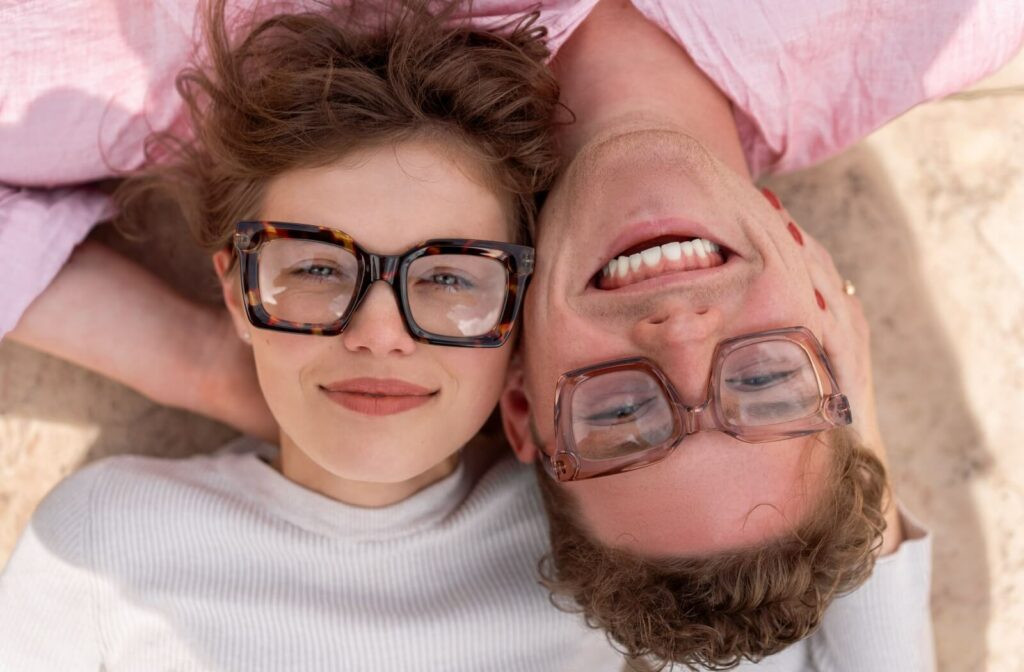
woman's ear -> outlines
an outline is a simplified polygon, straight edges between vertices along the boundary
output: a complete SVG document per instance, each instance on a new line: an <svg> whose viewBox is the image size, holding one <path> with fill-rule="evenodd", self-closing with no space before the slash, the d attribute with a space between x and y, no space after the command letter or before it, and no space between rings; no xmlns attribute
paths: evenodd
<svg viewBox="0 0 1024 672"><path fill-rule="evenodd" d="M232 271L233 256L231 250L223 249L213 254L212 259L213 265L221 285L223 299L239 338L246 342L251 342L251 332L253 328L246 315L243 307L240 281L237 273Z"/></svg>
<svg viewBox="0 0 1024 672"><path fill-rule="evenodd" d="M537 457L538 451L530 427L530 403L525 390L521 353L516 353L510 363L505 386L500 399L501 416L506 436L518 460L524 463L532 463Z"/></svg>

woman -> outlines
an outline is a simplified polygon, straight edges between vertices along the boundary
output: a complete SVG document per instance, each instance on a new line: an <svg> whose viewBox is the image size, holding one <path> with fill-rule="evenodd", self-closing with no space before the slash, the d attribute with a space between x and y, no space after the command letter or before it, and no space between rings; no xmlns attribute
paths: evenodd
<svg viewBox="0 0 1024 672"><path fill-rule="evenodd" d="M392 669L619 669L622 658L577 617L552 609L534 574L543 546L540 503L529 470L518 468L494 440L474 441L500 396L512 345L512 331L532 262L532 248L520 244L534 213L533 193L544 186L555 167L547 130L558 90L544 68L542 35L526 17L502 35L445 25L446 17L411 8L374 29L351 29L353 17L328 13L275 15L234 46L228 38L221 1L209 15L209 69L187 71L179 81L192 110L195 141L179 149L174 161L127 182L125 213L140 193L165 188L175 193L200 240L210 246L238 339L251 347L264 397L279 426L278 448L245 439L214 455L174 461L126 456L96 463L63 482L39 508L0 581L0 668L16 670L235 669L241 670Z"/></svg>

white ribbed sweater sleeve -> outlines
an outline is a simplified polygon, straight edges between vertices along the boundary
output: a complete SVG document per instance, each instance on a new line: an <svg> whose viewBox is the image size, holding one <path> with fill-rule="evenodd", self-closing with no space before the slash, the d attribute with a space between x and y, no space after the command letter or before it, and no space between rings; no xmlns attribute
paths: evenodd
<svg viewBox="0 0 1024 672"><path fill-rule="evenodd" d="M929 600L931 565L931 536L900 508L906 538L892 554L879 559L870 578L853 592L833 601L826 612L818 629L807 638L757 663L743 661L735 672L932 672L935 667Z"/></svg>
<svg viewBox="0 0 1024 672"><path fill-rule="evenodd" d="M40 504L32 521L22 535L0 579L0 672L47 670L66 672L99 672L103 666L96 626L96 601L97 579L90 560L90 503L94 470L85 469L73 476L82 487L57 489Z"/></svg>
<svg viewBox="0 0 1024 672"><path fill-rule="evenodd" d="M933 633L929 605L931 570L931 537L901 509L902 523L907 537L895 552L878 560L872 576L857 590L835 600L829 608L819 629L809 640L813 669L822 672L929 672L935 669Z"/></svg>

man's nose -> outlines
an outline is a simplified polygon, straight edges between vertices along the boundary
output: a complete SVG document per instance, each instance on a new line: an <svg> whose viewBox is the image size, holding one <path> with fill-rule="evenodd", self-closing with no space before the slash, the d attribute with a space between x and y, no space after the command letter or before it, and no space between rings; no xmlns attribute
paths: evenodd
<svg viewBox="0 0 1024 672"><path fill-rule="evenodd" d="M710 341L714 343L721 338L724 321L724 317L721 309L712 305L691 306L680 303L663 303L651 307L646 313L633 327L631 335L635 345L641 350L652 355L656 355L666 350Z"/></svg>
<svg viewBox="0 0 1024 672"><path fill-rule="evenodd" d="M392 354L404 355L412 352L416 344L406 329L395 295L389 286L383 282L376 282L371 287L341 335L344 346L352 352L362 351L381 356Z"/></svg>
<svg viewBox="0 0 1024 672"><path fill-rule="evenodd" d="M655 309L635 324L631 335L634 344L642 355L654 360L670 377L684 403L692 406L702 402L706 394L707 378L710 372L711 356L722 336L724 320L721 310L714 306L690 307L684 308L677 305Z"/></svg>

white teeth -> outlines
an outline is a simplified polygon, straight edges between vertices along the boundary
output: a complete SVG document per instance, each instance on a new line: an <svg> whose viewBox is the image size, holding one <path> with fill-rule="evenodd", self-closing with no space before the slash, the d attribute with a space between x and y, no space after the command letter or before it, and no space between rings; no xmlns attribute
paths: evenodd
<svg viewBox="0 0 1024 672"><path fill-rule="evenodd" d="M717 253L721 254L721 246L706 239L696 238L685 242L672 242L659 246L655 246L627 256L619 256L609 262L601 271L603 278L611 278L624 279L628 274L638 272L642 267L657 268L663 259L667 262L676 262L685 258L688 263L698 262L701 268L707 268L710 264L709 255Z"/></svg>
<svg viewBox="0 0 1024 672"><path fill-rule="evenodd" d="M651 268L655 267L660 263L662 255L661 247L654 247L645 250L640 254L644 265Z"/></svg>
<svg viewBox="0 0 1024 672"><path fill-rule="evenodd" d="M627 275L628 271L629 263L627 257L619 256L616 261L616 274L618 278L623 278Z"/></svg>

